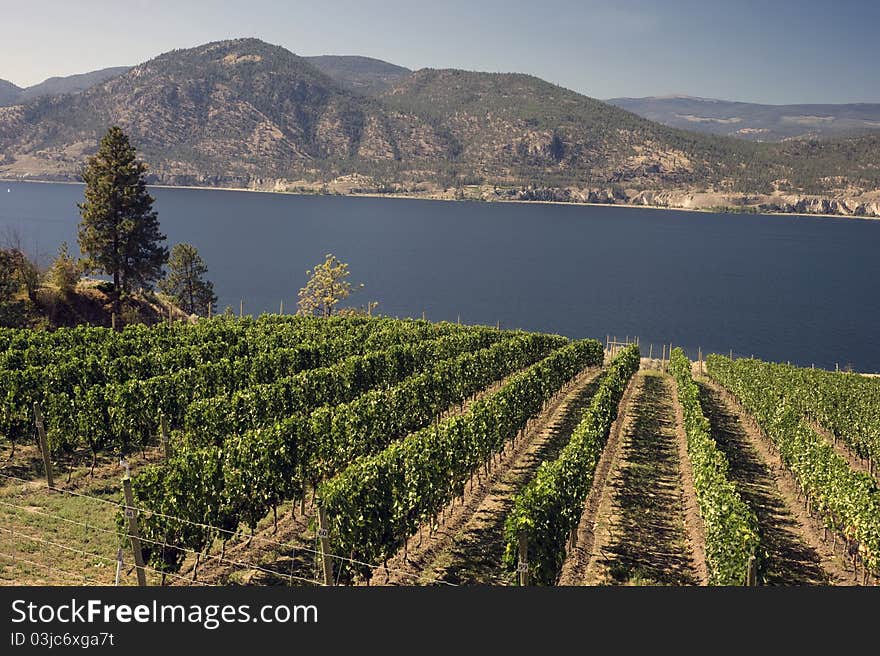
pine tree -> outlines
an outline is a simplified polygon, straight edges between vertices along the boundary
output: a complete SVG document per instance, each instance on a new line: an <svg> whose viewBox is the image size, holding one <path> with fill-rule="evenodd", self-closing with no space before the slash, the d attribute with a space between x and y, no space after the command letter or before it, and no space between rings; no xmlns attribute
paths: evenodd
<svg viewBox="0 0 880 656"><path fill-rule="evenodd" d="M158 214L152 209L153 199L146 190L145 174L148 167L136 158L136 151L120 127L112 126L101 140L97 154L89 159L82 175L85 184L85 202L78 205L82 218L79 227L78 242L89 269L103 272L113 277L114 286L113 295L114 307L118 314L122 295L131 292L135 285L148 288L161 276L162 268L168 257L168 250L161 243L166 239L159 229Z"/></svg>
<svg viewBox="0 0 880 656"><path fill-rule="evenodd" d="M207 313L209 305L213 309L217 301L213 288L213 284L204 278L208 270L206 265L195 247L186 243L179 243L173 247L168 264L169 268L168 276L159 283L160 290L172 297L177 305L189 314Z"/></svg>

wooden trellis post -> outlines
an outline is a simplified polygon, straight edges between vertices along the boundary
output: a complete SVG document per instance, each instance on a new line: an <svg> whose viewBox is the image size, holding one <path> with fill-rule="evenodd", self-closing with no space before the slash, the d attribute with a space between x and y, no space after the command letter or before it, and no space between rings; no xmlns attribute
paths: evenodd
<svg viewBox="0 0 880 656"><path fill-rule="evenodd" d="M34 402L33 410L34 408L35 421L38 433L38 438L46 475L48 487L53 489L54 485L53 472L52 467L46 434L44 421L39 402Z"/></svg>
<svg viewBox="0 0 880 656"><path fill-rule="evenodd" d="M748 586L757 586L757 565L755 556L751 555L749 558L747 567L746 584Z"/></svg>
<svg viewBox="0 0 880 656"><path fill-rule="evenodd" d="M142 587L147 586L143 555L141 547L137 517L137 510L134 505L129 472L128 465L125 465L126 469L122 480L126 507L125 512L128 522L130 541L135 561L138 581L138 585Z"/></svg>
<svg viewBox="0 0 880 656"><path fill-rule="evenodd" d="M161 414L160 417L161 438L164 451L165 458L168 459L171 457L171 451L170 438L167 420L165 414Z"/></svg>
<svg viewBox="0 0 880 656"><path fill-rule="evenodd" d="M318 536L320 540L323 569L324 585L329 586L334 586L333 575L332 560L330 555L329 530L326 514L323 504L319 501L319 525Z"/></svg>
<svg viewBox="0 0 880 656"><path fill-rule="evenodd" d="M528 540L526 532L520 532L518 536L518 546L519 550L518 555L518 563L517 568L519 583L520 586L529 586L528 553Z"/></svg>

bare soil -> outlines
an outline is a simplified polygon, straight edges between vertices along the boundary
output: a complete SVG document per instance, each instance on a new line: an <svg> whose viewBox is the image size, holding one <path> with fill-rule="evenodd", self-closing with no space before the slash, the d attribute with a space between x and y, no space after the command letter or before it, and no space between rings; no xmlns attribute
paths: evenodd
<svg viewBox="0 0 880 656"><path fill-rule="evenodd" d="M582 581L588 585L699 585L700 577L686 526L686 505L676 432L675 412L669 378L641 371L637 376L635 394L626 409L623 434L605 495L598 509L593 547Z"/></svg>
<svg viewBox="0 0 880 656"><path fill-rule="evenodd" d="M636 387L635 378L630 380L618 406L618 414L610 428L609 435L595 471L591 488L584 505L584 509L576 529L576 537L574 549L569 551L560 575L559 585L566 586L583 584L587 567L591 559L595 542L595 533L599 509L608 495L607 482L610 474L616 467L621 437L626 419L625 413L631 402Z"/></svg>
<svg viewBox="0 0 880 656"><path fill-rule="evenodd" d="M102 290L102 281L84 277L66 294L50 284L44 284L36 290L33 300L22 295L21 299L24 305L25 318L23 327L42 328L72 327L84 324L112 327L113 304L108 294ZM173 321L194 322L196 317L188 315L171 302L170 298L160 293L148 291L135 293L122 300L122 315L116 317L117 325L121 326L127 323L143 323L152 325L168 320L170 310Z"/></svg>
<svg viewBox="0 0 880 656"><path fill-rule="evenodd" d="M56 487L67 489L90 489L104 481L116 479L117 485L125 470L116 456L106 453L99 454L92 470L92 452L87 449L79 449L73 452L52 457L52 464L54 483ZM14 451L6 444L0 445L0 491L5 484L20 485L20 481L7 478L24 479L37 486L44 486L46 482L44 466L39 448L33 444L16 444ZM126 459L132 474L145 465L157 463L164 459L164 449L160 446L149 446L142 451L138 450L128 455Z"/></svg>

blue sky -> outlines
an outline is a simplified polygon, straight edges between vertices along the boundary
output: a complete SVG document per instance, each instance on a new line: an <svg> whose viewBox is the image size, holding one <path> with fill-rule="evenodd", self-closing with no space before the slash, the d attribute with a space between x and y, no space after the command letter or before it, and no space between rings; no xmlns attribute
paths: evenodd
<svg viewBox="0 0 880 656"><path fill-rule="evenodd" d="M362 54L413 68L451 67L475 70L527 72L594 97L682 94L766 103L829 102L880 102L880 0L748 0L721 2L690 0L643 1L629 0L457 1L345 0L212 2L204 0L32 0L0 0L0 77L25 87L49 77L144 61L164 51L232 37L253 36L285 47L298 54Z"/></svg>

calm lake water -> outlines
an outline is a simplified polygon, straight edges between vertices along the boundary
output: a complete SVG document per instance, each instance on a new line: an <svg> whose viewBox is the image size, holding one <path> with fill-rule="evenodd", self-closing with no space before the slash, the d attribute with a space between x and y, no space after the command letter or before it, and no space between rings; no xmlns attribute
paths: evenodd
<svg viewBox="0 0 880 656"><path fill-rule="evenodd" d="M640 336L646 355L649 343L683 345L695 356L697 348L833 368L836 363L866 371L880 371L880 222L847 219L717 214L580 206L507 204L306 196L180 189L152 189L162 226L171 244L183 241L193 243L206 261L222 308L244 301L245 313L277 312L282 299L286 312L294 311L298 289L306 282L305 271L331 252L350 265L352 280L366 285L351 301L379 300L382 314L479 323L561 333L573 337ZM10 226L20 231L25 246L48 263L63 239L75 250L81 185L0 183L0 237Z"/></svg>

